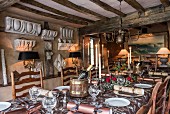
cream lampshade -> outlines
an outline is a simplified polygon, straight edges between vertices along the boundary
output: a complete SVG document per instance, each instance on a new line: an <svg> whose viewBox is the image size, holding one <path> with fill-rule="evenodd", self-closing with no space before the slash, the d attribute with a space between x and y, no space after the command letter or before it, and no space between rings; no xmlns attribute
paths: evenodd
<svg viewBox="0 0 170 114"><path fill-rule="evenodd" d="M121 50L118 55L121 56L126 56L126 58L129 52L125 49L121 49Z"/></svg>
<svg viewBox="0 0 170 114"><path fill-rule="evenodd" d="M161 48L160 48L156 54L161 55L160 58L160 62L163 63L159 66L162 67L167 67L167 64L166 64L168 61L168 54L170 54L170 51L165 47Z"/></svg>
<svg viewBox="0 0 170 114"><path fill-rule="evenodd" d="M121 49L121 50L118 55L118 56L122 56L121 59L121 64L122 64L126 63L126 59L129 52L125 49Z"/></svg>

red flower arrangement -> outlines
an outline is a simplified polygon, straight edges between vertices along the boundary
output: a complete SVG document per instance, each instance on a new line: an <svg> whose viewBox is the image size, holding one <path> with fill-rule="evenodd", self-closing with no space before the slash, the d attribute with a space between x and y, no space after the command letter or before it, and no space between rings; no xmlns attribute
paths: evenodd
<svg viewBox="0 0 170 114"><path fill-rule="evenodd" d="M113 82L117 81L117 78L116 77L112 77L110 76L106 78L106 82L109 83L112 81L115 81Z"/></svg>
<svg viewBox="0 0 170 114"><path fill-rule="evenodd" d="M127 78L128 81L131 81L132 79L129 75Z"/></svg>
<svg viewBox="0 0 170 114"><path fill-rule="evenodd" d="M106 82L109 83L110 83L111 79L111 76L110 76L106 78Z"/></svg>

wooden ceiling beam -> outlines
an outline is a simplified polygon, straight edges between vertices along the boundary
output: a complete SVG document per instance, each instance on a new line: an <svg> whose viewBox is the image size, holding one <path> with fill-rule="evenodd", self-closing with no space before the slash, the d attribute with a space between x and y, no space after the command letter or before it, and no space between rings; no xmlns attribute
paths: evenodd
<svg viewBox="0 0 170 114"><path fill-rule="evenodd" d="M53 1L67 7L74 10L80 12L81 13L88 14L86 15L90 14L95 16L99 18L100 19L104 19L104 20L108 19L108 18L102 15L88 9L81 6L79 6L67 0L51 0Z"/></svg>
<svg viewBox="0 0 170 114"><path fill-rule="evenodd" d="M48 17L53 18L59 20L66 21L72 23L83 25L87 25L89 23L82 21L84 22L76 20L75 20L60 16L51 14L49 13L44 12L34 9L30 8L26 6L24 6L20 4L16 3L18 4L14 4L13 7L15 7L29 12L37 14Z"/></svg>
<svg viewBox="0 0 170 114"><path fill-rule="evenodd" d="M21 0L21 2L29 4L34 6L39 7L54 13L57 14L62 15L60 16L64 16L68 18L76 20L75 19L82 21L85 21L90 23L94 23L94 21L80 17L66 13L56 9L50 7L46 5L44 5L40 3L33 0Z"/></svg>
<svg viewBox="0 0 170 114"><path fill-rule="evenodd" d="M95 4L100 6L101 7L106 10L114 13L118 15L123 17L127 15L126 14L118 10L103 2L99 0L89 0L94 3L95 3Z"/></svg>
<svg viewBox="0 0 170 114"><path fill-rule="evenodd" d="M160 1L164 7L170 6L169 5L169 0L160 0Z"/></svg>
<svg viewBox="0 0 170 114"><path fill-rule="evenodd" d="M145 10L143 6L139 4L136 0L123 0L126 2L138 11L141 12L145 12Z"/></svg>
<svg viewBox="0 0 170 114"><path fill-rule="evenodd" d="M165 8L160 8L160 6L158 6L156 7L147 9L144 13L143 15L139 16L137 11L124 17L122 17L122 27L126 29L126 28L130 28L144 26L150 25L152 24L165 22L170 21L170 6ZM114 17L107 21L100 21L95 23L95 24L83 27L79 29L79 35L83 35L99 33L115 31L114 30L120 27L119 20L119 18L118 17Z"/></svg>
<svg viewBox="0 0 170 114"><path fill-rule="evenodd" d="M14 4L20 1L21 0L1 0L0 3L0 11L2 11Z"/></svg>

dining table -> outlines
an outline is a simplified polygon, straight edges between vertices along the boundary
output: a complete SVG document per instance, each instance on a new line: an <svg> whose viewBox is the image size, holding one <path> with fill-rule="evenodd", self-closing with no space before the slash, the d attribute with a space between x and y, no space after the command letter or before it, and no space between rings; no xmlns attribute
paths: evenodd
<svg viewBox="0 0 170 114"><path fill-rule="evenodd" d="M153 84L153 86L148 88L144 88L144 95L139 95L123 92L118 93L111 89L100 92L101 93L97 96L96 103L95 105L91 103L93 100L91 96L89 95L88 95L85 97L80 97L82 98L71 96L69 94L69 89L67 85L68 92L67 97L67 101L65 105L63 104L63 100L64 96L63 95L62 90L59 90L56 88L53 89L54 92L55 90L59 91L59 97L57 98L59 101L58 105L52 110L54 110L54 114L66 114L71 111L74 113L80 112L78 113L83 114L81 111L77 110L77 112L73 109L76 107L67 107L67 104L72 102L76 104L77 108L81 105L85 105L89 107L96 107L93 109L97 109L99 110L103 108L111 109L111 113L110 111L108 114L112 113L113 114L135 114L140 107L148 102L150 97L151 97L152 90L154 86ZM26 97L19 98L12 100L6 102L9 102L11 104L9 108L0 111L0 114L46 114L45 110L42 106L41 101L42 99L37 102L36 104L31 101L29 96ZM113 99L124 100L125 105L122 106L116 103L111 104L107 103L111 100L112 101ZM134 87L135 82L130 86ZM75 103L77 102L79 102L80 103ZM147 82L144 83L147 84Z"/></svg>

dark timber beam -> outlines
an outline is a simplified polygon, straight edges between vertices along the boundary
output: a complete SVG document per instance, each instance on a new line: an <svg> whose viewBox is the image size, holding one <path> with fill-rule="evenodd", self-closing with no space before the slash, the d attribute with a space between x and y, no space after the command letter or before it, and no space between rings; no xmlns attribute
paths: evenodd
<svg viewBox="0 0 170 114"><path fill-rule="evenodd" d="M101 19L108 19L108 18L104 16L92 11L81 6L79 6L67 0L51 0L53 1L67 7L74 10L80 12L81 13L88 14L86 15L90 14L95 16Z"/></svg>
<svg viewBox="0 0 170 114"><path fill-rule="evenodd" d="M67 18L60 16L55 15L47 13L34 9L30 8L26 6L24 6L20 4L16 3L18 4L14 4L13 7L15 7L29 12L37 14L48 17L60 20L65 21L72 23L83 25L87 25L88 23L80 21Z"/></svg>
<svg viewBox="0 0 170 114"><path fill-rule="evenodd" d="M127 15L122 12L118 10L103 2L99 0L89 0L94 3L95 3L95 4L100 6L101 7L106 10L114 13L118 15L124 17L122 16L126 16Z"/></svg>
<svg viewBox="0 0 170 114"><path fill-rule="evenodd" d="M141 12L145 12L145 9L135 0L123 0L126 2L138 11Z"/></svg>
<svg viewBox="0 0 170 114"><path fill-rule="evenodd" d="M0 11L2 11L14 4L20 1L21 0L0 0Z"/></svg>
<svg viewBox="0 0 170 114"><path fill-rule="evenodd" d="M169 0L160 0L163 6L165 7L169 6Z"/></svg>
<svg viewBox="0 0 170 114"><path fill-rule="evenodd" d="M68 18L76 20L75 19L82 21L85 21L90 23L94 23L94 21L80 17L66 13L56 9L50 7L46 5L44 5L40 3L33 0L21 0L21 2L22 2L33 5L37 7L39 7L54 13L57 14L64 16Z"/></svg>
<svg viewBox="0 0 170 114"><path fill-rule="evenodd" d="M138 27L152 24L164 22L170 21L170 6L165 8L160 8L160 6L156 6L158 7L151 8L146 10L143 16L141 15L139 18L138 12L133 13L128 15L124 17L122 17L122 26L123 28L127 28ZM114 31L116 29L120 27L119 22L119 17L114 17L107 21L100 21L95 23L95 24L80 28L79 31L79 35L84 35L97 33L108 32Z"/></svg>

